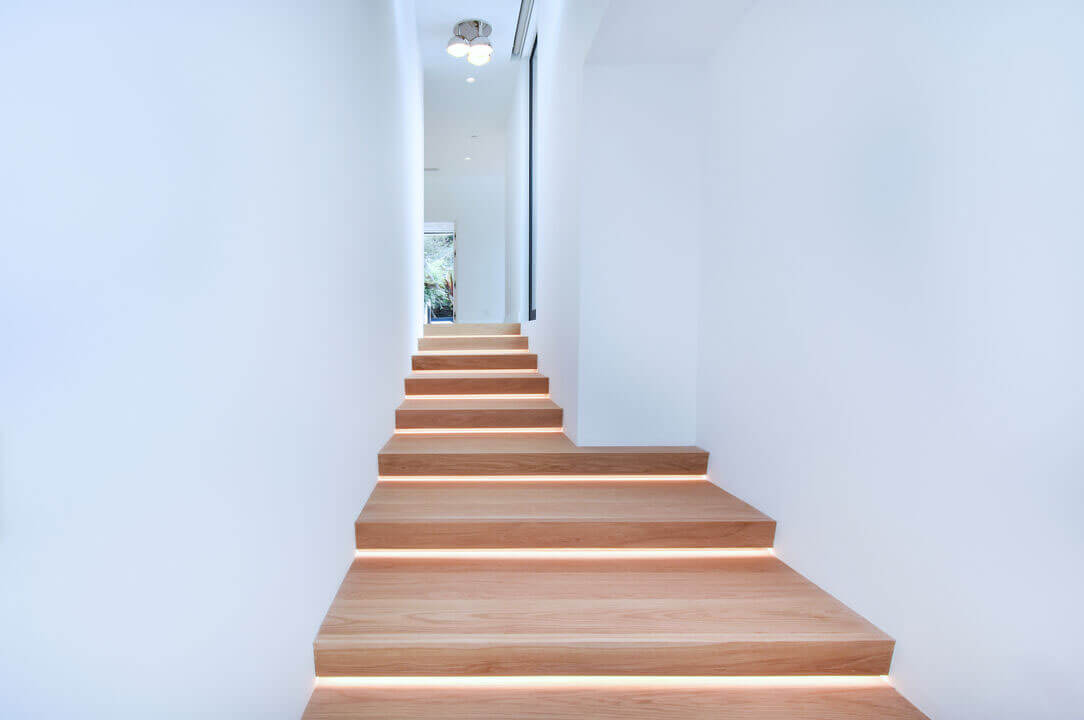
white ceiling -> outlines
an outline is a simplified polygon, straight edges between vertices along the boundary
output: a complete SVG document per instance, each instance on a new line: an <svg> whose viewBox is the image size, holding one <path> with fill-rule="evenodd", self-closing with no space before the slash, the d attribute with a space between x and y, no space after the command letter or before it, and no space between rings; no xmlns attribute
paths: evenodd
<svg viewBox="0 0 1084 720"><path fill-rule="evenodd" d="M691 63L711 58L756 0L652 0L611 0L585 61L595 64L640 64Z"/></svg>
<svg viewBox="0 0 1084 720"><path fill-rule="evenodd" d="M440 168L439 175L490 174L504 172L504 133L514 89L518 59L510 59L520 0L415 0L424 76L425 166ZM494 29L490 37L495 47L493 58L486 66L474 67L464 59L451 57L444 49L458 20L480 18L490 23ZM476 76L476 82L470 85L465 81L468 76ZM464 160L469 151L472 160Z"/></svg>

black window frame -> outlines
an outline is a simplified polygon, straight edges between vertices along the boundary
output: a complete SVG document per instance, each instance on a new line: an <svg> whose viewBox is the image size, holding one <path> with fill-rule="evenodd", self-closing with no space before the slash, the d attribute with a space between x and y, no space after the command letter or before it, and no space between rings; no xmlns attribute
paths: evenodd
<svg viewBox="0 0 1084 720"><path fill-rule="evenodd" d="M535 230L536 220L535 193L535 152L536 130L535 115L536 111L537 67L536 56L538 41L537 34L533 40L528 62L528 131L527 135L528 147L528 263L528 320L534 321L537 316L535 287L536 279L535 254L536 234Z"/></svg>

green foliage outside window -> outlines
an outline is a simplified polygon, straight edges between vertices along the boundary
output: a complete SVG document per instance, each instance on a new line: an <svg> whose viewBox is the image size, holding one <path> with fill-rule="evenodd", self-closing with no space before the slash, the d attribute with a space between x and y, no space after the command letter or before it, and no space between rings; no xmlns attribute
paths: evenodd
<svg viewBox="0 0 1084 720"><path fill-rule="evenodd" d="M454 276L455 257L454 246L454 235L434 235L424 236L424 287L425 301L433 317L453 317Z"/></svg>

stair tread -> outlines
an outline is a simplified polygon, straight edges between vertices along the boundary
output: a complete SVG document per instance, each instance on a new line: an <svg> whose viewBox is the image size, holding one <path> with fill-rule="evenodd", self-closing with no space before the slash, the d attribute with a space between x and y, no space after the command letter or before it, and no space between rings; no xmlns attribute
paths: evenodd
<svg viewBox="0 0 1084 720"><path fill-rule="evenodd" d="M490 370L495 369L528 370L537 368L537 354L521 351L492 352L478 351L453 353L436 351L428 353L416 354L412 356L412 370L458 370L469 369Z"/></svg>
<svg viewBox="0 0 1084 720"><path fill-rule="evenodd" d="M476 350L483 351L489 349L519 349L526 350L529 346L527 337L520 335L447 335L441 336L418 338L418 349L430 351L443 350Z"/></svg>
<svg viewBox="0 0 1084 720"><path fill-rule="evenodd" d="M893 644L888 636L772 556L755 557L579 558L556 557L502 558L356 558L329 611L315 642L318 675L438 674L648 674L685 675L886 674Z"/></svg>
<svg viewBox="0 0 1084 720"><path fill-rule="evenodd" d="M554 432L509 434L497 432L487 433L397 435L388 440L380 453L417 454L437 453L441 454L508 453L603 454L613 452L650 455L683 452L707 453L700 448L693 446L578 446L563 433Z"/></svg>
<svg viewBox="0 0 1084 720"><path fill-rule="evenodd" d="M510 398L490 399L456 398L424 399L406 398L396 411L396 427L402 429L422 430L433 429L461 430L466 428L481 429L508 428L561 428L564 411L550 400L542 398Z"/></svg>
<svg viewBox="0 0 1084 720"><path fill-rule="evenodd" d="M359 516L358 522L418 522L491 520L556 522L587 520L620 522L627 521L668 523L687 521L748 522L772 522L770 518L707 480L663 480L659 481L618 481L601 483L596 481L538 482L465 481L379 482Z"/></svg>
<svg viewBox="0 0 1084 720"><path fill-rule="evenodd" d="M528 481L524 482L464 481L379 482L356 521L356 539L358 548L380 549L545 548L620 548L771 547L774 536L775 521L706 480L664 480L660 481Z"/></svg>
<svg viewBox="0 0 1084 720"><path fill-rule="evenodd" d="M926 717L886 683L865 687L723 687L697 686L694 680L689 686L657 687L641 684L630 687L593 687L587 683L556 687L428 687L394 688L317 687L304 714L304 720L341 720L348 717L360 720L475 720L482 717L491 720L654 720L922 720Z"/></svg>
<svg viewBox="0 0 1084 720"><path fill-rule="evenodd" d="M383 476L515 476L526 475L549 476L601 475L701 475L706 473L708 454L700 448L653 446L584 447L576 445L561 432L496 433L396 434L378 454L379 473Z"/></svg>
<svg viewBox="0 0 1084 720"><path fill-rule="evenodd" d="M423 398L417 399L408 397L399 406L399 410L438 410L461 411L484 410L539 410L543 409L550 410L561 409L548 398L488 398L483 399L465 398L443 398L437 399Z"/></svg>
<svg viewBox="0 0 1084 720"><path fill-rule="evenodd" d="M423 337L454 336L501 335L519 335L521 331L520 323L428 323L423 326Z"/></svg>
<svg viewBox="0 0 1084 720"><path fill-rule="evenodd" d="M472 372L436 371L409 374L405 379L404 386L407 395L440 395L453 398L458 395L483 394L489 395L546 394L549 390L549 378L534 371L525 370L519 371L512 370L501 372L476 371Z"/></svg>

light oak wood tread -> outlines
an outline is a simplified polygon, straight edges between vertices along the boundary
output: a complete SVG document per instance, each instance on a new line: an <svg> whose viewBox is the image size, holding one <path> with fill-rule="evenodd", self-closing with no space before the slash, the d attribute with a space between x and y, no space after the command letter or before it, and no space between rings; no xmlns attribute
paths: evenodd
<svg viewBox="0 0 1084 720"><path fill-rule="evenodd" d="M423 337L418 340L418 349L424 351L453 350L510 350L515 349L526 350L528 346L528 337L519 335L507 335L505 336L447 336Z"/></svg>
<svg viewBox="0 0 1084 720"><path fill-rule="evenodd" d="M887 683L868 687L781 687L765 688L697 686L693 680L688 686L656 687L646 684L618 688L577 683L555 688L521 687L472 688L426 687L409 689L320 687L315 690L303 717L307 720L483 720L926 720L924 716Z"/></svg>
<svg viewBox="0 0 1084 720"><path fill-rule="evenodd" d="M405 380L405 391L407 395L450 395L473 394L545 394L549 392L549 378L536 372L512 373L489 373L481 372L467 373L450 371L445 372L411 373Z"/></svg>
<svg viewBox="0 0 1084 720"><path fill-rule="evenodd" d="M422 354L412 356L412 369L416 371L423 370L453 371L458 370L492 370L496 369L527 370L537 369L537 354L519 352L487 353L480 351L478 353L464 354Z"/></svg>
<svg viewBox="0 0 1084 720"><path fill-rule="evenodd" d="M657 481L567 481L513 482L487 481L379 482L356 522L357 548L371 549L588 548L762 548L773 545L775 523L765 515L706 480L665 480Z"/></svg>
<svg viewBox="0 0 1084 720"><path fill-rule="evenodd" d="M563 410L549 399L534 398L486 399L416 399L406 398L396 411L396 428L415 429L437 428L446 429L469 428L558 428L562 426Z"/></svg>
<svg viewBox="0 0 1084 720"><path fill-rule="evenodd" d="M511 476L534 475L544 476L577 475L704 475L707 469L708 453L698 447L686 446L673 447L653 446L584 447L576 445L561 432L531 433L397 434L391 438L378 455L379 474L383 476Z"/></svg>
<svg viewBox="0 0 1084 720"><path fill-rule="evenodd" d="M395 675L887 675L894 645L892 639L772 556L754 557L629 559L597 558L355 558L313 645L318 676Z"/></svg>
<svg viewBox="0 0 1084 720"><path fill-rule="evenodd" d="M423 333L424 337L487 335L521 335L520 323L428 323L423 326Z"/></svg>

